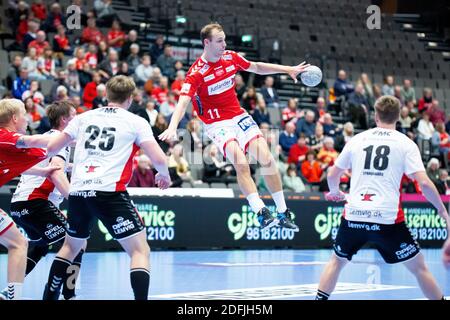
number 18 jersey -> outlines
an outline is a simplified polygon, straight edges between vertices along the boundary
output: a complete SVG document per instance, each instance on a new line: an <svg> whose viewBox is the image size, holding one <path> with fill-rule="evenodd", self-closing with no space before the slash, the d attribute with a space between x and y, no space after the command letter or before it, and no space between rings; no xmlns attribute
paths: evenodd
<svg viewBox="0 0 450 320"><path fill-rule="evenodd" d="M351 183L344 214L345 220L370 222L384 224L391 224L403 222L404 216L400 202L400 186L403 173L408 175L425 170L419 150L416 144L405 135L397 131L379 128L373 128L357 135L347 143L335 163L336 166L342 169L351 169Z"/></svg>
<svg viewBox="0 0 450 320"><path fill-rule="evenodd" d="M90 190L111 192L118 191L125 191L132 174L132 159L142 142L155 140L149 123L145 119L119 107L102 107L79 115L70 121L64 132L76 140L76 144L70 189L70 193Z"/></svg>

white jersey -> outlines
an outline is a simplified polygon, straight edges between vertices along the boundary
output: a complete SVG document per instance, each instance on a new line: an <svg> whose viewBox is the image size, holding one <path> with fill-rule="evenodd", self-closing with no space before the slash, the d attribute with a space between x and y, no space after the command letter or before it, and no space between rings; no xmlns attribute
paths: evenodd
<svg viewBox="0 0 450 320"><path fill-rule="evenodd" d="M24 201L36 199L43 199L51 201L58 208L64 198L49 178L23 174L12 197L11 203L20 201ZM62 158L65 162L64 170L66 170L69 159L70 151L69 147L60 150L60 151L56 156ZM47 158L35 166L43 168L47 167L49 165L50 159ZM61 133L57 130L53 129L43 134L48 135L54 135Z"/></svg>
<svg viewBox="0 0 450 320"><path fill-rule="evenodd" d="M132 160L141 143L145 141L151 141L155 139L149 124L145 119L118 107L102 107L79 115L70 121L64 132L76 140L76 144L70 189L70 193L89 190L112 192L117 191L125 191L132 174Z"/></svg>
<svg viewBox="0 0 450 320"><path fill-rule="evenodd" d="M344 218L351 221L360 221L384 224L392 224L404 221L404 215L400 203L400 193L401 181L404 174L408 175L425 170L417 145L405 135L397 131L379 128L373 128L357 135L347 143L335 163L336 166L342 169L351 169L351 181L350 190L345 207Z"/></svg>

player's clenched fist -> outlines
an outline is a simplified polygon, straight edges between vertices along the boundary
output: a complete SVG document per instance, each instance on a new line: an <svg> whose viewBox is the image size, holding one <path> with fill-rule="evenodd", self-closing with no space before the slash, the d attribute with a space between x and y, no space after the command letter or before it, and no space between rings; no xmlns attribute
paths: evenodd
<svg viewBox="0 0 450 320"><path fill-rule="evenodd" d="M159 188L163 190L169 188L172 182L171 181L170 176L166 176L159 173L157 175L156 173L155 180L156 184Z"/></svg>

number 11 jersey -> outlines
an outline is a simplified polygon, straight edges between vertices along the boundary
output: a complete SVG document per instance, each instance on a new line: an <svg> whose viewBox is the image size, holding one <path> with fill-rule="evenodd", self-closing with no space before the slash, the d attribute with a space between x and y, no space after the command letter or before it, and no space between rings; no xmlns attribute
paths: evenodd
<svg viewBox="0 0 450 320"><path fill-rule="evenodd" d="M400 192L402 176L425 170L418 147L414 142L405 135L397 131L379 128L373 128L357 135L347 143L335 163L338 168L345 169L351 169L351 181L350 190L345 207L344 216L346 220L370 222L384 224L392 224L404 222L404 214L401 207L400 198Z"/></svg>
<svg viewBox="0 0 450 320"><path fill-rule="evenodd" d="M145 119L119 107L103 107L77 115L63 131L76 141L76 144L70 189L70 193L91 190L111 192L118 191L125 191L132 174L132 160L141 143L145 141L151 141L155 139L149 124Z"/></svg>

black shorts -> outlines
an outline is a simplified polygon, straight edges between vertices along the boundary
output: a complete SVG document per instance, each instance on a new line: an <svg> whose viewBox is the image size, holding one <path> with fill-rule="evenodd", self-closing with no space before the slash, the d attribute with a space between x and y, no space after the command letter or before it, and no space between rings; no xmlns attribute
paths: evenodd
<svg viewBox="0 0 450 320"><path fill-rule="evenodd" d="M51 244L59 241L64 238L66 234L67 224L66 218L58 208L50 201L43 199L33 199L33 200L13 202L10 207L10 214L12 218L17 225L25 230L30 241L42 241L48 244Z"/></svg>
<svg viewBox="0 0 450 320"><path fill-rule="evenodd" d="M345 220L343 217L335 240L333 246L334 251L337 256L351 260L353 255L367 243L373 243L383 258L385 262L391 264L405 261L411 259L419 253L420 249L419 244L413 238L408 228L404 222L396 224L388 225L364 222L356 222Z"/></svg>
<svg viewBox="0 0 450 320"><path fill-rule="evenodd" d="M68 228L67 233L72 237L81 239L85 239L89 238L92 227L97 217L107 229L112 237L117 240L123 239L134 235L140 232L144 229L144 224L132 202L127 192L107 192L90 190L92 191L84 191L74 192L69 195L68 212Z"/></svg>

